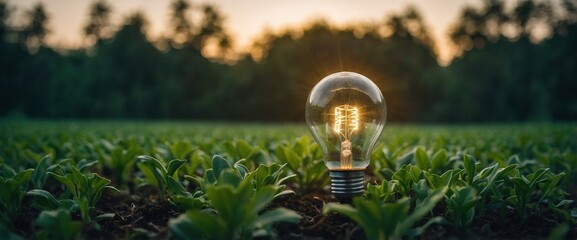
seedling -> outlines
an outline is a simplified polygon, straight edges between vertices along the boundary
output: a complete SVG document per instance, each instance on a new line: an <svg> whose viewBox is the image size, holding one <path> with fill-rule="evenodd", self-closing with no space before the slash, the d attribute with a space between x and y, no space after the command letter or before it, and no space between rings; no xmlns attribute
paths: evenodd
<svg viewBox="0 0 577 240"><path fill-rule="evenodd" d="M421 226L411 230L413 225L427 215L443 197L443 195L446 191L446 187L433 192L421 202L416 205L413 211L409 213L410 205L410 199L405 197L393 203L386 203L377 198L361 199L363 198L353 198L353 207L347 204L328 203L323 209L324 214L335 212L342 214L350 218L358 224L365 232L368 239L399 239L406 235L411 236L416 236L422 234L430 224L443 222L443 218L439 217L432 218Z"/></svg>
<svg viewBox="0 0 577 240"><path fill-rule="evenodd" d="M423 171L419 167L415 166L409 164L402 167L399 170L393 174L392 179L398 185L398 189L399 193L403 196L409 196L411 190L414 183L418 182L421 178Z"/></svg>
<svg viewBox="0 0 577 240"><path fill-rule="evenodd" d="M262 184L263 180L255 189L254 177L243 174L236 168L226 164L226 160L216 156L213 159L213 170L211 175L218 178L214 181L210 178L204 179L210 181L208 185L205 181L206 196L216 214L211 213L207 211L195 209L188 211L177 218L170 221L169 226L176 239L244 239L272 234L271 227L275 222L297 222L301 217L294 212L283 208L267 211L259 215L262 211L279 193L279 186ZM270 181L274 183L279 181Z"/></svg>
<svg viewBox="0 0 577 240"><path fill-rule="evenodd" d="M275 156L291 170L296 176L297 185L301 194L304 194L317 187L327 185L330 179L327 176L327 169L323 161L322 152L319 150L318 145L311 145L309 138L303 137L295 142L293 146L280 145L275 148Z"/></svg>
<svg viewBox="0 0 577 240"><path fill-rule="evenodd" d="M107 186L111 181L94 173L82 174L78 168L71 166L71 173L61 175L50 171L48 174L58 181L63 184L72 195L73 199L79 207L82 219L84 223L90 222L90 213L100 198L102 193L106 189L111 189L117 191L117 189L111 186Z"/></svg>
<svg viewBox="0 0 577 240"><path fill-rule="evenodd" d="M0 214L4 217L10 218L16 216L20 212L21 206L22 201L28 189L28 183L31 177L34 170L32 169L28 169L17 173L6 165L0 166L3 167L2 176L0 176Z"/></svg>
<svg viewBox="0 0 577 240"><path fill-rule="evenodd" d="M166 201L165 196L167 189L170 195L184 195L191 194L186 191L184 187L177 179L177 170L187 161L180 159L176 159L169 161L166 167L162 164L160 160L150 156L143 156L137 156L137 165L146 178L148 183L154 186L158 189L160 201Z"/></svg>
<svg viewBox="0 0 577 240"><path fill-rule="evenodd" d="M445 197L447 202L448 212L449 218L453 225L459 229L462 229L470 225L475 215L475 206L476 202L481 198L476 195L475 189L471 187L463 187L465 188L452 189L453 195L449 197Z"/></svg>
<svg viewBox="0 0 577 240"><path fill-rule="evenodd" d="M81 223L72 221L70 215L69 211L62 209L57 209L59 210L42 211L36 220L36 224L42 228L36 234L35 239L54 239L71 240L78 239L80 235L81 229Z"/></svg>
<svg viewBox="0 0 577 240"><path fill-rule="evenodd" d="M510 179L513 184L514 194L507 199L515 208L523 221L527 218L528 214L527 210L534 208L534 206L542 201L552 193L556 188L559 182L564 175L564 172L557 175L551 175L547 168L537 170L537 171L526 176L519 175ZM534 202L531 202L531 197L535 194L538 200ZM544 186L539 187L541 183ZM538 187L541 191L537 191Z"/></svg>

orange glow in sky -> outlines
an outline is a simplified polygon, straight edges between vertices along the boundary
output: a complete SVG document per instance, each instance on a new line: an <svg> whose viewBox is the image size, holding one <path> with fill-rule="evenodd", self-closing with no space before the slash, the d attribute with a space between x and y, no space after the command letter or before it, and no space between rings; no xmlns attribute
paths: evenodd
<svg viewBox="0 0 577 240"><path fill-rule="evenodd" d="M226 18L225 25L228 31L234 38L236 49L247 49L256 38L260 36L264 29L275 31L289 27L297 27L312 20L321 18L337 26L348 25L352 22L377 22L384 21L386 16L404 11L408 5L415 6L421 13L436 43L440 62L447 63L452 57L448 35L449 27L456 22L462 8L466 5L479 5L481 0L369 0L293 0L289 1L279 0L192 0L193 7L205 3L210 3L216 6ZM29 9L38 2L42 2L49 14L51 34L47 42L53 46L70 47L77 47L82 45L82 27L87 20L88 9L93 0L8 0L8 4L19 9L14 14L17 19L21 18L23 11ZM112 7L112 20L118 26L123 18L137 10L143 11L149 21L150 26L149 30L151 39L168 32L167 26L169 19L169 6L172 1L164 0L107 0Z"/></svg>

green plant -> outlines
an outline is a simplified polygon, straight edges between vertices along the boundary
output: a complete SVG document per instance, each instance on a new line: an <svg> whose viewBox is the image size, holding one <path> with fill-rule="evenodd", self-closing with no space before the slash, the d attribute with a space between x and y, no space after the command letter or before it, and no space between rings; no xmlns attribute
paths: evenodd
<svg viewBox="0 0 577 240"><path fill-rule="evenodd" d="M543 168L545 169L540 169L533 173L527 175L526 177L522 175L518 174L518 176L510 178L510 180L513 184L514 194L507 199L515 208L523 221L526 220L528 214L526 209L531 209L535 207L535 205L543 201L547 197L556 189L559 182L565 174L561 173L556 175L549 174L549 169ZM531 203L531 196L536 195L537 201Z"/></svg>
<svg viewBox="0 0 577 240"><path fill-rule="evenodd" d="M251 146L247 141L240 139L234 139L236 140L226 142L223 144L227 151L227 155L229 155L231 159L243 160L245 165L251 169L254 169L258 166L262 164L269 164L272 162L267 152L258 146Z"/></svg>
<svg viewBox="0 0 577 240"><path fill-rule="evenodd" d="M316 144L312 144L309 138L305 137L298 138L292 146L282 145L278 145L275 149L275 156L283 163L287 164L287 167L296 175L297 187L302 195L319 186L324 186L328 184L329 178L326 176L328 171L324 163L322 153Z"/></svg>
<svg viewBox="0 0 577 240"><path fill-rule="evenodd" d="M99 149L100 152L99 155L102 156L103 166L108 167L112 170L113 177L116 182L121 185L125 185L130 176L132 172L136 157L138 152L142 152L139 144L135 138L131 138L130 140L126 140L120 141L116 144L113 144L105 140L100 141L104 147Z"/></svg>
<svg viewBox="0 0 577 240"><path fill-rule="evenodd" d="M459 179L459 175L461 175L464 170L460 169L452 169L454 170L449 170L445 172L441 175L440 176L436 174L424 171L423 170L423 174L429 185L432 189L437 189L445 187L450 187L456 185L456 183Z"/></svg>
<svg viewBox="0 0 577 240"><path fill-rule="evenodd" d="M220 158L213 158L214 176L218 176L217 180L211 184L205 185L206 195L215 214L205 210L192 209L170 221L169 226L172 233L177 239L244 239L271 234L272 224L279 222L295 222L301 217L292 211L282 208L262 212L267 205L278 195L278 189L273 185L262 185L256 189L252 177L243 178L237 169L230 167L222 167L216 163L221 162Z"/></svg>
<svg viewBox="0 0 577 240"><path fill-rule="evenodd" d="M335 212L342 214L350 218L358 224L365 232L368 239L378 240L391 239L400 239L404 236L416 236L422 234L427 227L434 223L440 223L444 219L440 217L435 217L430 219L424 224L414 229L411 229L413 225L427 215L443 197L443 195L446 191L446 187L433 192L416 205L413 211L409 213L410 207L410 199L405 197L393 203L386 203L378 198L371 198L367 199L357 198L352 199L354 207L347 204L328 203L323 209L324 214Z"/></svg>
<svg viewBox="0 0 577 240"><path fill-rule="evenodd" d="M445 197L447 204L449 218L452 224L457 228L462 229L470 225L475 215L475 206L480 197L477 196L474 188L470 187L463 187L463 188L452 189L452 195L448 197L446 195Z"/></svg>
<svg viewBox="0 0 577 240"><path fill-rule="evenodd" d="M297 175L291 174L293 175L284 176L284 168L287 164L281 165L274 163L275 164L265 165L261 164L255 171L249 173L248 176L253 179L255 189L258 190L265 187L270 186L274 189L275 194L275 198L281 195L290 194L295 193L291 190L286 190L286 185L283 184L283 182L296 176Z"/></svg>
<svg viewBox="0 0 577 240"><path fill-rule="evenodd" d="M390 179L390 178L396 169L396 161L400 154L402 149L396 149L393 151L388 147L385 146L383 142L381 144L375 147L375 151L371 155L372 163L371 161L372 167L373 173L377 178L381 180L386 179Z"/></svg>
<svg viewBox="0 0 577 240"><path fill-rule="evenodd" d="M35 207L44 210L54 210L60 208L66 209L69 211L74 211L78 207L76 203L73 199L66 199L68 198L57 200L50 192L40 189L32 189L25 194L34 198L33 207Z"/></svg>
<svg viewBox="0 0 577 240"><path fill-rule="evenodd" d="M399 193L403 196L409 196L411 190L414 183L418 182L421 178L423 171L418 167L413 165L407 164L409 165L405 165L392 175L392 180L398 185L398 189Z"/></svg>
<svg viewBox="0 0 577 240"><path fill-rule="evenodd" d="M61 209L57 209L59 210L42 211L36 220L36 224L42 228L35 234L35 239L53 239L72 240L80 238L81 226L82 226L80 222L75 222L71 220L70 214L67 210Z"/></svg>
<svg viewBox="0 0 577 240"><path fill-rule="evenodd" d="M47 174L63 184L72 195L73 199L80 210L81 217L84 223L90 222L90 213L100 198L102 193L106 189L111 189L117 191L117 189L111 186L107 186L111 181L94 173L89 173L85 174L81 173L79 169L73 166L70 167L71 172L66 174L59 174L52 172L48 172Z"/></svg>
<svg viewBox="0 0 577 240"><path fill-rule="evenodd" d="M3 170L2 172L2 176L0 176L0 213L2 216L10 218L16 216L20 212L21 206L22 201L28 189L28 184L31 178L34 169L28 169L17 173L12 169L6 165L2 165Z"/></svg>
<svg viewBox="0 0 577 240"><path fill-rule="evenodd" d="M183 141L177 141L169 146L170 152L172 157L176 159L184 159L188 160L188 164L183 165L179 171L179 172L190 175L195 175L200 170L204 171L204 169L210 168L210 157L203 151L195 147L192 147L190 143Z"/></svg>
<svg viewBox="0 0 577 240"><path fill-rule="evenodd" d="M41 159L40 159L33 172L30 180L34 188L39 189L43 188L46 180L46 173L49 171L53 171L53 169L58 166L56 165L52 165L52 159L50 155L46 155Z"/></svg>
<svg viewBox="0 0 577 240"><path fill-rule="evenodd" d="M286 185L282 184L285 181L293 177L293 175L284 176L284 169L285 165L274 164L266 165L261 164L255 171L251 172L239 161L234 164L230 164L227 160L220 156L214 155L212 161L212 167L206 170L203 177L185 175L185 179L189 180L198 187L198 191L194 192L194 196L175 196L177 197L176 201L193 201L196 203L204 203L202 195L208 191L208 187L211 186L218 185L218 180L226 171L226 174L233 174L241 179L249 179L253 184L256 191L257 191L261 188L270 187L274 190L275 198L282 195L294 193L292 190L286 190ZM184 209L198 209L199 204L194 204L193 207L189 207ZM196 200L191 200L191 197L198 199ZM179 203L174 204L179 206Z"/></svg>
<svg viewBox="0 0 577 240"><path fill-rule="evenodd" d="M377 199L383 202L386 202L394 198L394 191L397 187L397 183L393 181L388 181L384 180L380 185L371 184L367 184L366 194L366 198L369 199Z"/></svg>
<svg viewBox="0 0 577 240"><path fill-rule="evenodd" d="M184 176L186 179L192 182L198 187L201 192L206 193L208 186L214 185L218 185L218 180L223 173L228 170L243 179L244 179L249 172L248 168L240 163L242 162L237 162L233 164L230 163L225 159L222 156L216 155L212 159L211 168L206 169L204 174L202 177L187 175Z"/></svg>
<svg viewBox="0 0 577 240"><path fill-rule="evenodd" d="M187 161L180 159L174 159L168 162L166 167L162 164L160 160L150 156L143 155L137 157L137 165L138 167L146 178L147 182L157 188L159 192L160 201L165 201L165 194L168 189L169 196L176 195L186 195L190 194L177 179L177 170Z"/></svg>

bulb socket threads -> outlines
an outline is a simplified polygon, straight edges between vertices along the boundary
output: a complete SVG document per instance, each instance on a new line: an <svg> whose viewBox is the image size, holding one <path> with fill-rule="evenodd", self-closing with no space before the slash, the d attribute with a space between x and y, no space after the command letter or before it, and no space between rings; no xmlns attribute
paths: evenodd
<svg viewBox="0 0 577 240"><path fill-rule="evenodd" d="M332 193L339 202L344 203L351 203L353 197L359 196L363 194L364 190L364 170L330 170L329 175L331 179L331 189Z"/></svg>

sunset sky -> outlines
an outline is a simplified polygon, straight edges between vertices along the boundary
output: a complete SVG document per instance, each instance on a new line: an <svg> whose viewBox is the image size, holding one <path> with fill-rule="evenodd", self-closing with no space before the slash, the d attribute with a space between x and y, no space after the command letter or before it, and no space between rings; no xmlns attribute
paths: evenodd
<svg viewBox="0 0 577 240"><path fill-rule="evenodd" d="M413 5L420 11L429 27L438 47L441 62L445 62L451 58L452 54L449 49L449 42L447 38L447 32L457 19L461 9L466 5L479 5L481 0L408 0L404 1L396 0L313 0L293 0L289 1L273 0L197 0L191 2L193 6L205 3L210 3L216 6L226 17L225 26L234 38L236 49L245 49L266 29L278 31L287 27L295 27L315 19L323 18L334 24L341 26L353 22L375 22L384 21L386 16L403 11L408 6ZM81 46L82 40L81 30L87 19L88 9L93 0L8 0L9 5L16 7L17 11L13 13L17 22L21 18L25 10L30 8L38 2L43 2L49 14L51 34L48 39L48 43L54 46L69 47ZM150 36L153 40L158 35L168 32L165 28L169 20L169 6L172 1L166 0L108 0L113 9L112 15L114 23L118 25L124 17L137 10L144 12L150 22Z"/></svg>

